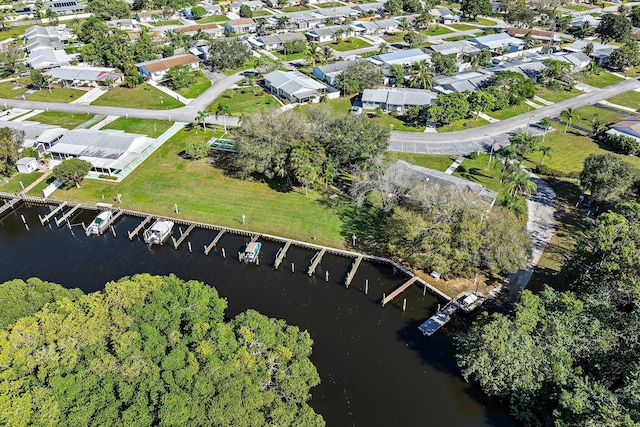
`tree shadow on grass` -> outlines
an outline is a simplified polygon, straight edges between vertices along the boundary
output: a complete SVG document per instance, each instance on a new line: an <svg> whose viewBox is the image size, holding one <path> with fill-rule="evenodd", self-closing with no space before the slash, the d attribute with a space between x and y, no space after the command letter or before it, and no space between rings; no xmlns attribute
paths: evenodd
<svg viewBox="0 0 640 427"><path fill-rule="evenodd" d="M481 168L476 167L468 168L468 169L460 164L456 170L457 173L465 179L476 182L480 182L479 176L480 177L491 179L492 177L483 173Z"/></svg>

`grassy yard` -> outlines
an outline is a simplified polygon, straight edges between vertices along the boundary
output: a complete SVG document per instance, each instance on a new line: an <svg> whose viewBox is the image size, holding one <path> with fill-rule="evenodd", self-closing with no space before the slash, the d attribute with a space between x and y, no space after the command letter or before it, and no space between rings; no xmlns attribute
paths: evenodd
<svg viewBox="0 0 640 427"><path fill-rule="evenodd" d="M579 12L591 10L594 8L588 6L575 4L573 4L569 5L561 6L562 8L567 9L573 11Z"/></svg>
<svg viewBox="0 0 640 427"><path fill-rule="evenodd" d="M344 39L337 43L329 43L328 46L337 51L342 52L369 47L373 46L360 38L353 37L351 41Z"/></svg>
<svg viewBox="0 0 640 427"><path fill-rule="evenodd" d="M29 82L29 78L25 79L19 79L15 81L0 82L0 98L5 98L9 99L14 98L24 93L28 90L27 85Z"/></svg>
<svg viewBox="0 0 640 427"><path fill-rule="evenodd" d="M282 12L290 12L307 11L311 9L308 7L303 6L299 5L294 5L296 6L288 6L281 9Z"/></svg>
<svg viewBox="0 0 640 427"><path fill-rule="evenodd" d="M636 77L640 76L640 66L638 67L631 67L624 72L624 75L630 77Z"/></svg>
<svg viewBox="0 0 640 427"><path fill-rule="evenodd" d="M9 179L0 178L0 191L10 193L18 193L22 191L22 187L20 184L24 185L25 188L42 176L42 173L38 172L34 172L30 174L26 174L18 173L13 176Z"/></svg>
<svg viewBox="0 0 640 427"><path fill-rule="evenodd" d="M640 92L630 91L623 94L618 95L608 99L607 101L616 104L636 109L640 109Z"/></svg>
<svg viewBox="0 0 640 427"><path fill-rule="evenodd" d="M175 26L179 26L183 25L181 21L177 20L167 20L165 21L159 21L153 24L152 25L156 27L161 26L168 26L170 25Z"/></svg>
<svg viewBox="0 0 640 427"><path fill-rule="evenodd" d="M197 21L196 20L197 24L203 24L221 22L227 21L230 19L225 15L212 15L201 19Z"/></svg>
<svg viewBox="0 0 640 427"><path fill-rule="evenodd" d="M67 129L73 129L85 122L92 119L95 115L84 113L71 113L52 111L46 111L31 117L29 120L44 123L44 124L57 125Z"/></svg>
<svg viewBox="0 0 640 427"><path fill-rule="evenodd" d="M592 128L592 122L595 116L601 121L608 125L620 121L621 119L630 114L621 113L598 107L589 105L575 109L575 112L579 115L580 119L578 120L574 120L572 124L590 129ZM562 116L559 117L564 120Z"/></svg>
<svg viewBox="0 0 640 427"><path fill-rule="evenodd" d="M552 102L559 102L579 95L583 93L583 92L577 89L573 88L570 91L566 90L554 90L540 85L536 85L536 95L541 98L547 101Z"/></svg>
<svg viewBox="0 0 640 427"><path fill-rule="evenodd" d="M390 44L390 43L394 43L403 42L403 34L399 33L398 34L392 35L384 35L383 37L386 42Z"/></svg>
<svg viewBox="0 0 640 427"><path fill-rule="evenodd" d="M391 163L398 160L402 160L419 166L444 172L456 160L457 156L449 155L433 155L409 153L387 152L386 159Z"/></svg>
<svg viewBox="0 0 640 427"><path fill-rule="evenodd" d="M208 89L211 85L211 82L202 72L198 71L196 72L197 78L196 82L189 86L190 87L183 88L177 91L178 93L186 98L195 98Z"/></svg>
<svg viewBox="0 0 640 427"><path fill-rule="evenodd" d="M278 101L272 95L266 94L261 88L256 87L256 96L251 88L235 89L227 90L205 109L210 114L214 114L218 105L223 102L228 103L231 116L240 116L245 113L251 112L257 110L263 110L280 107Z"/></svg>
<svg viewBox="0 0 640 427"><path fill-rule="evenodd" d="M372 117L380 126L389 128L392 130L401 131L422 132L425 130L425 126L415 127L406 125L403 121L387 113L383 113L378 116Z"/></svg>
<svg viewBox="0 0 640 427"><path fill-rule="evenodd" d="M475 118L467 118L458 120L449 125L438 127L437 130L440 133L451 132L463 130L487 125L490 122L480 117L476 120Z"/></svg>
<svg viewBox="0 0 640 427"><path fill-rule="evenodd" d="M146 135L152 138L158 137L168 129L169 129L174 122L163 120L146 119L136 118L130 118L120 117L102 128L103 129L113 129L122 130L129 133Z"/></svg>
<svg viewBox="0 0 640 427"><path fill-rule="evenodd" d="M330 100L316 104L306 104L296 108L297 110L307 112L311 109L322 108L326 108L330 110L332 114L336 116L347 115L349 110L352 106L352 102L351 98L342 98Z"/></svg>
<svg viewBox="0 0 640 427"><path fill-rule="evenodd" d="M499 120L504 120L533 110L535 108L523 102L523 104L501 110L489 112L485 113L489 116Z"/></svg>
<svg viewBox="0 0 640 427"><path fill-rule="evenodd" d="M340 7L344 6L344 4L337 2L331 2L327 3L321 3L316 5L320 8L329 8Z"/></svg>
<svg viewBox="0 0 640 427"><path fill-rule="evenodd" d="M478 27L462 23L457 23L459 24L451 24L447 26L449 26L456 29L457 30L461 31L474 30L479 30Z"/></svg>
<svg viewBox="0 0 640 427"><path fill-rule="evenodd" d="M270 52L281 60L286 62L291 61L303 59L307 57L307 53L305 52L300 52L291 54L287 54L285 58L285 56L283 52Z"/></svg>
<svg viewBox="0 0 640 427"><path fill-rule="evenodd" d="M505 193L507 185L506 183L500 183L500 179L503 165L494 154L491 158L491 163L489 163L490 156L481 152L476 159L466 158L451 175L482 184L489 189L496 191L501 195Z"/></svg>
<svg viewBox="0 0 640 427"><path fill-rule="evenodd" d="M252 68L255 66L255 61L251 60L247 62L242 66L234 69L227 69L223 71L223 74L228 76L234 74L238 72Z"/></svg>
<svg viewBox="0 0 640 427"><path fill-rule="evenodd" d="M623 79L605 71L599 71L601 72L589 74L585 73L578 73L574 75L578 80L586 84L594 87L601 88L623 81Z"/></svg>
<svg viewBox="0 0 640 427"><path fill-rule="evenodd" d="M114 199L118 193L122 194L123 203L119 207L160 215L187 219L230 227L247 229L307 241L315 236L314 243L342 248L346 245L342 235L344 226L338 210L328 207L316 191L310 190L307 197L302 191L287 191L277 182L263 182L230 178L221 170L211 164L211 158L198 161L189 161L178 156L189 143L200 140L207 141L214 133L195 130L180 132L161 147L121 183L114 183L91 180L84 180L80 188L53 193L55 197L84 202L93 204L102 201L102 194L108 200ZM178 203L180 214L174 213L174 203ZM246 217L246 226L240 224L243 213Z"/></svg>
<svg viewBox="0 0 640 427"><path fill-rule="evenodd" d="M33 25L23 25L25 26L6 27L5 31L0 31L0 41L6 40L13 37L22 38L25 30L31 27ZM47 24L41 24L45 26Z"/></svg>
<svg viewBox="0 0 640 427"><path fill-rule="evenodd" d="M269 12L265 10L254 10L252 14L253 18L256 18L266 16L271 16L273 15Z"/></svg>
<svg viewBox="0 0 640 427"><path fill-rule="evenodd" d="M76 89L68 88L53 88L50 90L44 89L38 90L31 94L25 97L27 100L34 101L57 102L70 102L75 100L79 98L88 92Z"/></svg>
<svg viewBox="0 0 640 427"><path fill-rule="evenodd" d="M491 26L496 25L496 22L485 18L479 17L477 17L474 21L470 21L467 23L472 24L476 24L484 26Z"/></svg>
<svg viewBox="0 0 640 427"><path fill-rule="evenodd" d="M469 35L465 36L463 35L459 35L461 36L457 36L449 37L442 40L448 42L465 40L475 37L473 35Z"/></svg>
<svg viewBox="0 0 640 427"><path fill-rule="evenodd" d="M183 103L168 95L156 88L146 83L133 88L117 87L107 92L90 104L93 105L112 106L134 108L140 108L154 110L179 108L185 105Z"/></svg>
<svg viewBox="0 0 640 427"><path fill-rule="evenodd" d="M424 36L431 36L447 34L454 32L442 26L432 26L427 30L419 32Z"/></svg>

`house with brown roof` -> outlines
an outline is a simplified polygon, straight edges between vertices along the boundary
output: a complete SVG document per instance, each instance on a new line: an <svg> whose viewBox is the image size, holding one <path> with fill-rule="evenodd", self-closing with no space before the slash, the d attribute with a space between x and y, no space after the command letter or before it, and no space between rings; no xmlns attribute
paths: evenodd
<svg viewBox="0 0 640 427"><path fill-rule="evenodd" d="M198 69L199 61L197 57L189 53L155 60L147 61L136 64L137 67L140 74L147 79L157 81L161 80L170 68L180 65L188 65L194 69Z"/></svg>
<svg viewBox="0 0 640 427"><path fill-rule="evenodd" d="M198 25L194 25L179 27L173 30L178 33L183 33L187 35L192 36L197 34L199 30L208 35L216 37L220 37L224 36L224 29L218 25L214 23L210 23L206 24Z"/></svg>
<svg viewBox="0 0 640 427"><path fill-rule="evenodd" d="M552 31L548 31L535 29L521 28L510 28L507 30L507 34L512 37L522 39L528 34L534 39L538 40L543 43L548 44L554 44L559 43L561 39L559 35Z"/></svg>
<svg viewBox="0 0 640 427"><path fill-rule="evenodd" d="M640 116L628 116L623 119L619 122L611 125L610 129L605 133L609 134L615 134L633 138L640 141Z"/></svg>
<svg viewBox="0 0 640 427"><path fill-rule="evenodd" d="M249 18L243 18L245 19L230 20L225 23L225 29L236 34L241 33L252 33L257 31L257 24L253 19Z"/></svg>

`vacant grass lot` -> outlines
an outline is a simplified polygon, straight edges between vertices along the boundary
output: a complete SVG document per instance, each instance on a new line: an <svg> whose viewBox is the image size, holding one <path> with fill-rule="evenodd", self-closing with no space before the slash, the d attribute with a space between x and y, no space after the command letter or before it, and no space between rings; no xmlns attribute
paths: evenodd
<svg viewBox="0 0 640 427"><path fill-rule="evenodd" d="M280 10L283 12L289 12L306 11L311 9L308 7L303 6L299 5L294 5L296 6L291 6L285 7Z"/></svg>
<svg viewBox="0 0 640 427"><path fill-rule="evenodd" d="M592 8L584 5L571 4L569 5L562 6L562 8L567 9L573 11L580 12L585 11L592 10Z"/></svg>
<svg viewBox="0 0 640 427"><path fill-rule="evenodd" d="M353 37L351 41L344 39L337 43L329 43L328 45L333 49L337 51L342 52L358 49L369 47L373 46L360 38Z"/></svg>
<svg viewBox="0 0 640 427"><path fill-rule="evenodd" d="M113 106L157 110L178 108L184 106L183 103L148 84L145 83L134 88L117 87L107 92L90 104L92 105Z"/></svg>
<svg viewBox="0 0 640 427"><path fill-rule="evenodd" d="M30 174L26 174L18 173L16 174L8 180L0 179L0 191L11 193L18 193L22 191L22 187L20 184L21 181L25 188L42 176L42 173L38 172L34 172ZM38 194L42 194L41 192Z"/></svg>
<svg viewBox="0 0 640 427"><path fill-rule="evenodd" d="M33 25L27 25L23 26L18 26L6 27L6 29L0 32L0 41L6 40L13 37L22 38L25 30L31 27ZM46 26L46 24L42 24L40 25Z"/></svg>
<svg viewBox="0 0 640 427"><path fill-rule="evenodd" d="M281 60L284 61L292 61L306 58L307 56L307 52L290 53L285 56L283 52L270 52L273 54Z"/></svg>
<svg viewBox="0 0 640 427"><path fill-rule="evenodd" d="M172 121L134 118L130 118L120 117L102 128L103 129L113 129L122 130L128 133L147 135L152 138L156 138L166 131L173 123Z"/></svg>
<svg viewBox="0 0 640 427"><path fill-rule="evenodd" d="M328 3L321 3L317 5L320 8L329 8L340 7L344 6L344 4L337 2L330 2Z"/></svg>
<svg viewBox="0 0 640 427"><path fill-rule="evenodd" d="M419 32L424 36L431 36L447 34L454 32L442 26L432 26L427 30Z"/></svg>
<svg viewBox="0 0 640 427"><path fill-rule="evenodd" d="M502 120L526 113L534 109L535 108L525 103L523 104L501 110L489 112L485 113L489 116L499 120Z"/></svg>
<svg viewBox="0 0 640 427"><path fill-rule="evenodd" d="M640 109L640 92L630 91L625 93L618 95L608 99L607 101L616 104L636 109Z"/></svg>
<svg viewBox="0 0 640 427"><path fill-rule="evenodd" d="M459 24L453 24L447 25L454 28L460 31L475 30L479 30L478 27L472 26L472 25L457 23Z"/></svg>
<svg viewBox="0 0 640 427"><path fill-rule="evenodd" d="M605 71L599 71L601 72L589 74L585 73L578 73L574 75L578 80L586 84L594 87L601 88L623 81L623 79Z"/></svg>
<svg viewBox="0 0 640 427"><path fill-rule="evenodd" d="M201 19L197 21L196 20L197 24L204 24L218 22L222 22L227 21L230 19L225 15L212 15Z"/></svg>
<svg viewBox="0 0 640 427"><path fill-rule="evenodd" d="M425 130L425 126L421 126L417 127L406 125L402 120L387 113L383 113L378 116L374 116L372 119L376 121L380 126L389 128L392 130L402 131L421 132Z"/></svg>
<svg viewBox="0 0 640 427"><path fill-rule="evenodd" d="M579 120L574 120L572 124L591 129L594 118L598 119L606 125L612 124L619 121L624 117L630 114L613 111L595 106L586 106L575 109L580 118ZM564 117L560 116L561 120L565 120Z"/></svg>
<svg viewBox="0 0 640 427"><path fill-rule="evenodd" d="M399 160L403 160L409 163L415 164L419 166L444 172L456 160L457 156L449 155L436 155L418 154L408 153L388 152L386 155L386 159L391 163Z"/></svg>
<svg viewBox="0 0 640 427"><path fill-rule="evenodd" d="M76 89L68 88L52 88L51 90L45 89L38 90L31 94L25 97L27 100L34 101L57 102L62 102L64 103L73 101L79 98L88 92Z"/></svg>
<svg viewBox="0 0 640 427"><path fill-rule="evenodd" d="M573 88L570 91L566 90L556 90L550 89L540 85L536 85L536 95L541 98L547 101L552 102L558 102L583 94L583 92L577 89Z"/></svg>
<svg viewBox="0 0 640 427"><path fill-rule="evenodd" d="M506 193L507 183L500 183L503 166L502 162L494 155L492 156L482 153L475 159L466 158L451 175L482 184L489 189L496 191L502 195ZM491 163L489 161L491 156Z"/></svg>
<svg viewBox="0 0 640 427"><path fill-rule="evenodd" d="M15 82L13 81L0 82L0 97L9 99L14 98L24 93L28 90L27 85L30 81L27 77L24 79L20 79Z"/></svg>
<svg viewBox="0 0 640 427"><path fill-rule="evenodd" d="M352 106L352 98L355 96L352 96L348 98L341 98L330 100L323 102L315 104L306 104L296 108L297 110L307 112L311 109L324 108L330 110L333 115L338 116L342 116L347 115Z"/></svg>
<svg viewBox="0 0 640 427"><path fill-rule="evenodd" d="M45 111L30 118L29 121L35 121L47 124L60 126L67 129L73 129L85 122L94 118L94 115L90 114L58 112L56 111Z"/></svg>
<svg viewBox="0 0 640 427"><path fill-rule="evenodd" d="M93 204L102 200L102 195L109 200L114 199L118 193L122 194L123 208L231 227L241 228L308 241L315 235L315 243L341 248L346 247L341 232L343 224L336 210L327 207L322 201L322 196L312 189L306 197L303 191L295 192L284 189L277 183L235 179L226 176L224 172L211 164L211 158L198 161L188 161L179 156L188 143L200 140L207 141L214 133L195 130L180 132L161 147L120 184L84 179L81 188L55 192L55 197L84 202ZM174 213L174 203L178 203L180 214ZM246 217L246 226L240 224L243 213Z"/></svg>
<svg viewBox="0 0 640 427"><path fill-rule="evenodd" d="M458 120L449 125L438 127L437 130L439 133L450 132L458 131L482 126L489 124L487 120L479 117L478 119L472 118L467 118Z"/></svg>
<svg viewBox="0 0 640 427"><path fill-rule="evenodd" d="M168 20L164 21L158 21L155 23L151 25L156 27L160 26L168 26L170 25L175 26L179 26L183 25L181 21L177 20Z"/></svg>
<svg viewBox="0 0 640 427"><path fill-rule="evenodd" d="M477 17L474 21L470 21L467 23L471 24L475 24L485 26L492 26L496 24L496 22L485 18L479 17Z"/></svg>
<svg viewBox="0 0 640 427"><path fill-rule="evenodd" d="M202 72L198 71L196 72L197 80L193 84L188 87L180 89L176 92L178 93L186 98L195 98L208 89L211 85L211 82Z"/></svg>
<svg viewBox="0 0 640 427"><path fill-rule="evenodd" d="M241 116L242 114L258 110L263 110L280 107L280 103L271 95L267 94L260 88L256 86L255 90L257 95L256 96L251 88L235 89L228 89L210 105L206 109L207 113L214 115L218 105L224 102L228 103L231 116Z"/></svg>
<svg viewBox="0 0 640 427"><path fill-rule="evenodd" d="M254 12L253 10L252 17L254 18L266 16L271 16L273 15L269 12L265 10L255 10Z"/></svg>
<svg viewBox="0 0 640 427"><path fill-rule="evenodd" d="M461 36L457 36L449 37L442 40L448 42L449 42L465 40L475 37L472 35L459 35Z"/></svg>

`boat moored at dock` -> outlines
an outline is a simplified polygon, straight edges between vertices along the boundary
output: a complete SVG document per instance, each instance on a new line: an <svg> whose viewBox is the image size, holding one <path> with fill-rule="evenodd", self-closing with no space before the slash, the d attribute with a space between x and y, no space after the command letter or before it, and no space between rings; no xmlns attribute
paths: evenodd
<svg viewBox="0 0 640 427"><path fill-rule="evenodd" d="M107 210L99 213L89 226L86 229L86 236L94 235L98 235L103 233L107 227L111 218L113 217L113 213L109 210Z"/></svg>
<svg viewBox="0 0 640 427"><path fill-rule="evenodd" d="M149 229L144 232L144 239L145 243L150 244L156 244L160 245L164 243L171 234L174 226L174 222L166 220L157 220Z"/></svg>
<svg viewBox="0 0 640 427"><path fill-rule="evenodd" d="M242 260L246 263L253 263L257 261L259 253L261 248L261 242L251 241L253 242L248 243L245 249Z"/></svg>

